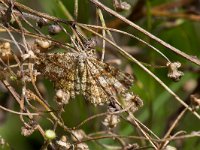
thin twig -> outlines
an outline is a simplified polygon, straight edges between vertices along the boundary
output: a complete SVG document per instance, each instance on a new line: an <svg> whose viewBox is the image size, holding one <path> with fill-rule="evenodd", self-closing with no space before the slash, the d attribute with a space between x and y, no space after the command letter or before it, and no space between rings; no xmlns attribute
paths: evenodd
<svg viewBox="0 0 200 150"><path fill-rule="evenodd" d="M145 41L134 35L124 31L112 28L104 27L93 25L78 23L76 24L81 25L83 25L89 27L98 29L111 31L123 34L135 39L151 48L161 55L163 58L167 60L167 62L171 62L167 56L166 56L159 50Z"/></svg>
<svg viewBox="0 0 200 150"><path fill-rule="evenodd" d="M127 19L114 11L101 3L97 0L89 0L93 3L98 7L106 11L110 14L111 14L120 19L126 23L131 26L135 29L141 32L146 35L150 38L156 41L168 49L179 55L192 62L200 66L200 60L195 56L191 56L183 52L167 43L153 35L139 26Z"/></svg>
<svg viewBox="0 0 200 150"><path fill-rule="evenodd" d="M18 112L4 107L0 105L0 109L2 109L3 110L14 114L27 116L31 115L36 116L41 115L37 113L28 113Z"/></svg>
<svg viewBox="0 0 200 150"><path fill-rule="evenodd" d="M101 10L99 9L97 9L97 13L99 16L102 26L102 27L106 27L105 21ZM103 38L102 50L101 61L103 61L105 56L105 50L106 42ZM106 33L104 29L102 31L102 36L106 38Z"/></svg>
<svg viewBox="0 0 200 150"><path fill-rule="evenodd" d="M80 26L85 29L102 38L103 38L112 45L119 50L120 53L135 63L139 66L152 77L165 89L178 101L184 106L193 114L199 119L200 119L200 115L190 107L177 95L165 84L155 75L148 69L136 59L133 57L120 47L114 43L110 40L106 38L105 38L101 35L89 28L85 26L81 25Z"/></svg>
<svg viewBox="0 0 200 150"><path fill-rule="evenodd" d="M180 120L187 110L186 107L178 116L167 132L164 137L164 139L165 139L170 136L170 134ZM166 146L169 142L168 140L167 140L158 147L161 149Z"/></svg>

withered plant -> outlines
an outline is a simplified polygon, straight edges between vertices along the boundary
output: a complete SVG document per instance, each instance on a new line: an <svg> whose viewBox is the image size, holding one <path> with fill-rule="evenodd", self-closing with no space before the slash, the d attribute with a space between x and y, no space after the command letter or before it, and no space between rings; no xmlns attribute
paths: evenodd
<svg viewBox="0 0 200 150"><path fill-rule="evenodd" d="M62 8L65 15L64 19L47 14L33 9L19 2L12 0L0 0L0 14L1 18L0 29L1 34L0 41L0 63L1 91L5 95L0 102L2 116L7 117L5 112L17 115L21 123L21 134L27 138L36 133L41 133L36 136L42 136L43 140L40 146L40 150L50 149L57 150L78 149L76 150L99 149L109 149L113 150L122 149L126 150L147 149L175 149L181 147L179 143L183 143L190 138L199 137L199 131L194 130L190 133L183 131L177 127L185 115L189 114L194 117L199 124L200 116L198 110L200 103L199 80L195 89L190 93L188 93L188 98L184 99L176 94L162 79L168 80L177 84L181 81L185 69L181 69L181 59L185 60L184 66L188 62L193 73L199 72L200 61L197 56L191 56L165 42L133 22L138 19L144 17L144 7L145 1L141 0L132 5L127 2L119 0L110 0L113 9L105 5L103 0L88 0L88 4L95 13L90 16L90 21L93 24L85 23L80 23L78 18L80 5L78 0L74 0L74 12L73 17L60 0L57 1L58 5ZM176 103L175 110L169 117L165 119L167 128L163 129L164 135L159 135L151 129L151 125L154 119L147 121L140 121L139 115L147 109L148 102L147 97L149 88L156 84L155 81L162 87L166 93L170 94L167 99L172 103ZM166 4L153 8L151 13L155 16L170 16L168 10L176 4L176 8L192 4L192 1L188 2L183 0L178 3ZM15 143L5 142L2 137L0 147L9 147L15 149ZM198 19L186 14L184 15L170 14L174 18L182 17L184 19ZM156 55L150 55L143 53L141 47L145 47L157 53ZM152 86L141 81L142 76L153 79ZM166 53L153 46L152 41L156 42L161 46L165 47ZM132 40L137 41L138 47L129 47L127 42ZM130 29L138 32L134 34L119 28L126 25ZM164 72L162 77L154 71L158 69ZM128 18L123 12L128 12L132 11ZM151 59L151 56L156 59L149 62L144 59ZM169 55L178 55L180 59L174 58ZM19 128L15 124L11 124L11 128ZM113 18L117 19L109 22L109 18ZM164 105L158 109L167 109ZM137 35L138 33L143 34L143 38ZM126 42L126 47L120 44ZM160 126L159 120L155 126ZM136 68L141 71L137 74ZM18 106L14 109L13 104ZM160 88L156 90L160 93ZM126 132L129 127L130 132ZM16 142L18 137L14 137Z"/></svg>

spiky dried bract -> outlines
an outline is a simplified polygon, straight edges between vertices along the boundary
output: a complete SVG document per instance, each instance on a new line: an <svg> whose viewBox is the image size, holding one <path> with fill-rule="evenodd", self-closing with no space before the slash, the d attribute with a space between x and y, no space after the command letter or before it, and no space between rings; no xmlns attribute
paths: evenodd
<svg viewBox="0 0 200 150"><path fill-rule="evenodd" d="M45 76L51 80L55 83L55 89L61 89L66 92L69 92L71 98L75 98L76 95L81 94L85 97L85 99L96 105L96 104L100 105L110 101L111 100L116 100L116 101L120 98L126 99L128 94L129 95L128 99L132 98L134 101L135 97L134 94L128 91L134 80L132 76L128 74L120 72L119 70L103 62L97 60L96 56L93 50L88 50L84 51L71 53L50 53L46 54L44 53L38 54L38 63L36 63L36 68Z"/></svg>

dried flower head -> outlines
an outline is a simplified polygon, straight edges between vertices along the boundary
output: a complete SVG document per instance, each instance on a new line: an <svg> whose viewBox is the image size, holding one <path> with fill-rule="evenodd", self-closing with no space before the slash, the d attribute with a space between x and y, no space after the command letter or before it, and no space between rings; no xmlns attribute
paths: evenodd
<svg viewBox="0 0 200 150"><path fill-rule="evenodd" d="M30 121L29 123L24 125L24 126L21 127L21 134L24 136L30 136L37 128L37 123L34 121Z"/></svg>
<svg viewBox="0 0 200 150"><path fill-rule="evenodd" d="M62 136L60 140L56 141L57 146L58 144L59 150L69 150L71 147L72 146L68 141L66 136Z"/></svg>
<svg viewBox="0 0 200 150"><path fill-rule="evenodd" d="M24 70L23 71L23 76L21 71L17 71L17 78L20 78L22 81L27 82L33 82L31 81L35 82L38 75L40 75L40 74L37 70L33 69L35 70L26 69Z"/></svg>
<svg viewBox="0 0 200 150"><path fill-rule="evenodd" d="M50 35L54 35L60 33L62 29L61 26L60 26L56 24L53 24L49 26L48 29Z"/></svg>
<svg viewBox="0 0 200 150"><path fill-rule="evenodd" d="M11 54L11 47L9 42L4 42L0 43L0 52L2 56L6 56Z"/></svg>
<svg viewBox="0 0 200 150"><path fill-rule="evenodd" d="M117 125L120 121L119 117L120 116L116 115L109 114L109 116L108 114L102 123L104 123L102 124L109 128L113 128L117 126Z"/></svg>
<svg viewBox="0 0 200 150"><path fill-rule="evenodd" d="M48 40L42 39L36 39L35 42L36 45L44 49L47 49L51 47L52 46L52 42Z"/></svg>
<svg viewBox="0 0 200 150"><path fill-rule="evenodd" d="M122 2L121 0L113 0L113 4L116 10L118 11L129 10L131 7L131 5L126 2Z"/></svg>
<svg viewBox="0 0 200 150"><path fill-rule="evenodd" d="M165 65L168 67L168 77L175 81L179 81L184 74L184 73L178 70L181 66L181 63L179 62L172 62L174 63L169 62Z"/></svg>
<svg viewBox="0 0 200 150"><path fill-rule="evenodd" d="M35 59L36 57L33 51L31 50L29 50L27 54L24 54L21 56L23 60L30 59Z"/></svg>
<svg viewBox="0 0 200 150"><path fill-rule="evenodd" d="M89 150L89 148L87 144L85 143L81 143L76 145L76 150Z"/></svg>
<svg viewBox="0 0 200 150"><path fill-rule="evenodd" d="M143 101L137 96L133 97L130 93L126 93L124 96L125 107L128 108L126 107L131 107L128 109L132 112L134 112L138 110L138 108L139 108L143 106Z"/></svg>
<svg viewBox="0 0 200 150"><path fill-rule="evenodd" d="M70 97L70 95L68 91L64 92L62 89L58 89L60 90L57 90L56 95L56 100L59 105L66 104L68 104Z"/></svg>

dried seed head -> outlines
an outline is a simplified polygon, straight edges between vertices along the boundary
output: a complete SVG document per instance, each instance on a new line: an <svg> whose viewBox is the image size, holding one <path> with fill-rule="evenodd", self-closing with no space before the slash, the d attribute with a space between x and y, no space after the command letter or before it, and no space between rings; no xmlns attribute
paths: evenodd
<svg viewBox="0 0 200 150"><path fill-rule="evenodd" d="M194 94L190 96L191 104L192 104L192 108L198 110L200 107L200 94Z"/></svg>
<svg viewBox="0 0 200 150"><path fill-rule="evenodd" d="M126 93L122 96L124 96L125 103L125 107L131 107L128 109L132 112L135 112L136 111L141 107L143 106L143 101L137 96L131 93Z"/></svg>
<svg viewBox="0 0 200 150"><path fill-rule="evenodd" d="M4 44L3 42L3 48L8 49L12 48L10 47L10 43L9 42L5 42Z"/></svg>
<svg viewBox="0 0 200 150"><path fill-rule="evenodd" d="M27 70L23 70L23 76L21 71L17 71L17 78L18 78L25 82L33 82L31 81L35 82L37 80L37 76L41 74L36 70L35 69L33 70L25 69ZM31 70L31 74L30 72Z"/></svg>
<svg viewBox="0 0 200 150"><path fill-rule="evenodd" d="M24 125L21 129L21 134L24 136L29 136L37 129L37 125L35 121L30 121L28 124Z"/></svg>
<svg viewBox="0 0 200 150"><path fill-rule="evenodd" d="M21 55L21 56L23 60L30 59L35 59L36 57L36 56L32 50L29 50L27 54L25 54Z"/></svg>
<svg viewBox="0 0 200 150"><path fill-rule="evenodd" d="M117 11L120 12L118 11L129 10L131 7L131 5L126 2L121 2L121 0L114 0L113 3L114 6Z"/></svg>
<svg viewBox="0 0 200 150"><path fill-rule="evenodd" d="M56 100L59 105L68 104L70 97L70 93L68 91L64 92L63 90L59 89L58 91L57 89L56 96Z"/></svg>
<svg viewBox="0 0 200 150"><path fill-rule="evenodd" d="M60 33L62 29L59 25L53 24L48 27L48 31L50 35L54 35Z"/></svg>
<svg viewBox="0 0 200 150"><path fill-rule="evenodd" d="M0 52L2 56L10 55L11 53L11 47L9 42L4 42L0 44Z"/></svg>
<svg viewBox="0 0 200 150"><path fill-rule="evenodd" d="M120 121L119 116L115 115L109 115L111 114L107 115L103 122L102 121L103 125L104 125L109 128L113 128L117 126L117 125Z"/></svg>
<svg viewBox="0 0 200 150"><path fill-rule="evenodd" d="M29 136L36 130L34 128L22 127L21 130L21 134L24 136Z"/></svg>
<svg viewBox="0 0 200 150"><path fill-rule="evenodd" d="M42 39L36 39L35 42L36 45L44 49L47 49L51 47L52 46L52 42L48 40Z"/></svg>
<svg viewBox="0 0 200 150"><path fill-rule="evenodd" d="M169 62L165 65L168 67L168 77L172 79L174 81L179 81L184 74L184 73L178 70L181 66L181 63L179 62L175 62L173 63Z"/></svg>
<svg viewBox="0 0 200 150"><path fill-rule="evenodd" d="M85 139L86 135L84 131L82 130L73 130L71 136L72 136L72 140L76 142L77 141L81 141L84 137Z"/></svg>
<svg viewBox="0 0 200 150"><path fill-rule="evenodd" d="M89 150L89 148L87 144L85 143L81 143L76 145L76 150Z"/></svg>
<svg viewBox="0 0 200 150"><path fill-rule="evenodd" d="M68 142L67 141L67 137L66 136L62 136L60 140L56 141L57 146L58 144L59 150L69 150L72 145Z"/></svg>

